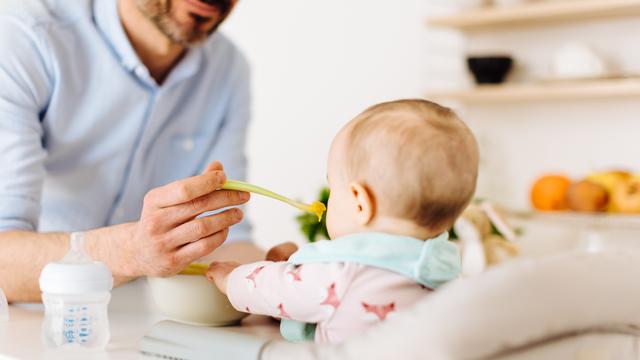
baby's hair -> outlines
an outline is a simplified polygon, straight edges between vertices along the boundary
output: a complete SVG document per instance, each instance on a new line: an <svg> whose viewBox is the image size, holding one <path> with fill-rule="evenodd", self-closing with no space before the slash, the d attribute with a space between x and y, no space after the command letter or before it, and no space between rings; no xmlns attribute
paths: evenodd
<svg viewBox="0 0 640 360"><path fill-rule="evenodd" d="M468 204L475 192L478 167L478 147L473 134L452 110L429 101L417 99L409 99L382 103L372 106L356 117L347 127L347 152L349 160L346 173L350 179L361 182L372 191L377 211L385 215L411 220L423 227L440 232L448 229Z"/></svg>

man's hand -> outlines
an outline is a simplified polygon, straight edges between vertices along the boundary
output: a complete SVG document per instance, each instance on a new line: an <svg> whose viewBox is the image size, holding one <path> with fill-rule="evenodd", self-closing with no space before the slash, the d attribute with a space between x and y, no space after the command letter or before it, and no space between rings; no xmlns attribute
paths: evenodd
<svg viewBox="0 0 640 360"><path fill-rule="evenodd" d="M236 268L241 265L236 262L212 262L206 274L206 276L210 281L214 282L218 289L224 294L226 294L227 284L228 275Z"/></svg>
<svg viewBox="0 0 640 360"><path fill-rule="evenodd" d="M266 259L268 261L278 262L283 261L287 261L291 255L297 251L299 247L295 243L291 242L287 242L280 244L273 247L267 252Z"/></svg>
<svg viewBox="0 0 640 360"><path fill-rule="evenodd" d="M214 215L195 218L204 212L244 204L249 200L249 194L244 192L219 190L226 180L222 166L219 162L211 163L203 174L174 182L150 191L145 196L141 218L135 225L132 238L125 240L123 259L132 264L131 275L171 276L175 274L193 261L210 253L223 243L227 236L229 227L241 221L243 215L241 210L236 208L226 210Z"/></svg>

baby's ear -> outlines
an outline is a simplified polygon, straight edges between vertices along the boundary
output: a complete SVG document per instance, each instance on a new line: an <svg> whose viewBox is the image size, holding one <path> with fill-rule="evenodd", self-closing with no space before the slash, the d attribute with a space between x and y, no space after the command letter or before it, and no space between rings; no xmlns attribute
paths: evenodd
<svg viewBox="0 0 640 360"><path fill-rule="evenodd" d="M355 215L357 221L359 225L364 226L371 222L375 214L375 203L372 194L366 186L357 182L352 182L349 186L349 191L353 199Z"/></svg>

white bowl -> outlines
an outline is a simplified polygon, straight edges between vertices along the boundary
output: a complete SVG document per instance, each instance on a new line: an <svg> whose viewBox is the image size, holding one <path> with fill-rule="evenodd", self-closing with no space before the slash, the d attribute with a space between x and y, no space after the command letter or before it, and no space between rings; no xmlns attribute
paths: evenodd
<svg viewBox="0 0 640 360"><path fill-rule="evenodd" d="M222 326L235 324L248 315L234 309L225 295L220 292L214 284L210 282L202 275L184 275L180 274L172 277L164 278L149 277L148 281L154 301L162 314L173 320L187 324L203 326Z"/></svg>

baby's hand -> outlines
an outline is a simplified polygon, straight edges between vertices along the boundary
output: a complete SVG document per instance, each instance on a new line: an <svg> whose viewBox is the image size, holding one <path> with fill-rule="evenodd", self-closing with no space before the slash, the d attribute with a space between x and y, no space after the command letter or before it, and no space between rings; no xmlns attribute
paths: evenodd
<svg viewBox="0 0 640 360"><path fill-rule="evenodd" d="M206 277L215 284L220 291L224 294L226 294L227 283L228 275L236 268L242 264L235 262L212 262L207 270Z"/></svg>
<svg viewBox="0 0 640 360"><path fill-rule="evenodd" d="M266 260L275 262L286 261L288 260L290 256L298 250L298 246L292 242L286 242L275 246L268 251L266 256Z"/></svg>

